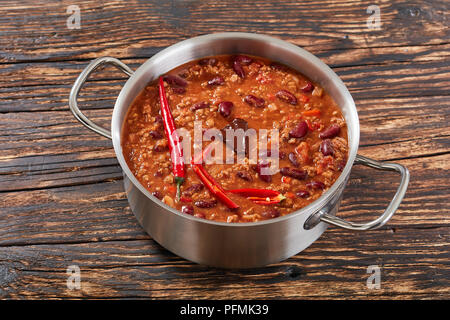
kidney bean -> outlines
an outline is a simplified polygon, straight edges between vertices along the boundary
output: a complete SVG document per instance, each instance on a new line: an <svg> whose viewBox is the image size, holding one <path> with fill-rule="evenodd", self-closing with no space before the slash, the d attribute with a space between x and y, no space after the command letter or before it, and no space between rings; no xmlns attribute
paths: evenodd
<svg viewBox="0 0 450 320"><path fill-rule="evenodd" d="M153 149L156 152L163 152L168 150L168 146L166 145L156 144Z"/></svg>
<svg viewBox="0 0 450 320"><path fill-rule="evenodd" d="M274 62L270 65L272 69L285 72L289 71L289 67L286 66L282 64Z"/></svg>
<svg viewBox="0 0 450 320"><path fill-rule="evenodd" d="M178 94L184 94L186 91L187 90L183 87L173 87L171 88L173 93Z"/></svg>
<svg viewBox="0 0 450 320"><path fill-rule="evenodd" d="M163 80L169 84L181 87L183 87L187 86L187 81L178 76L172 75L165 75L164 77L163 75Z"/></svg>
<svg viewBox="0 0 450 320"><path fill-rule="evenodd" d="M249 182L253 181L253 179L249 172L243 171L238 171L236 174L236 176L246 181L250 181Z"/></svg>
<svg viewBox="0 0 450 320"><path fill-rule="evenodd" d="M248 128L248 122L240 118L235 118L227 125L221 130L222 135L224 139L224 140L230 148L232 148L236 153L237 151L238 141L237 137L234 137L234 139L230 141L226 141L226 131L227 129L231 129L236 130L241 129L245 132ZM245 154L248 155L249 150L249 140L247 136L243 136L241 141L238 142L243 144L245 150Z"/></svg>
<svg viewBox="0 0 450 320"><path fill-rule="evenodd" d="M299 167L300 166L300 162L299 162L297 157L295 153L291 152L290 154L289 152L288 158L292 164L296 167Z"/></svg>
<svg viewBox="0 0 450 320"><path fill-rule="evenodd" d="M203 190L204 188L203 184L194 184L184 190L182 193L183 196L189 197L193 195L195 193Z"/></svg>
<svg viewBox="0 0 450 320"><path fill-rule="evenodd" d="M302 180L306 179L307 176L307 172L301 169L292 168L286 167L284 167L280 169L280 173L284 176L288 176L298 180Z"/></svg>
<svg viewBox="0 0 450 320"><path fill-rule="evenodd" d="M231 113L234 106L234 105L232 102L228 101L224 101L220 103L219 102L218 108L219 106L219 112L222 116L226 118L230 116Z"/></svg>
<svg viewBox="0 0 450 320"><path fill-rule="evenodd" d="M266 157L269 158L272 156L272 152L269 148L269 150L261 150L260 154L259 152L259 157L262 158ZM287 158L287 153L283 151L279 150L278 151L278 158L282 160Z"/></svg>
<svg viewBox="0 0 450 320"><path fill-rule="evenodd" d="M248 104L254 106L254 107L263 108L265 107L265 101L263 98L257 97L253 95L248 95L244 97L244 101Z"/></svg>
<svg viewBox="0 0 450 320"><path fill-rule="evenodd" d="M241 78L245 78L245 73L243 69L241 64L236 60L234 60L233 63L233 69L237 75Z"/></svg>
<svg viewBox="0 0 450 320"><path fill-rule="evenodd" d="M307 133L308 131L308 126L306 122L307 121L300 121L295 127L289 131L289 136L295 138L300 138L304 137Z"/></svg>
<svg viewBox="0 0 450 320"><path fill-rule="evenodd" d="M181 212L185 214L193 215L194 213L194 207L190 205L186 205L182 206Z"/></svg>
<svg viewBox="0 0 450 320"><path fill-rule="evenodd" d="M195 104L189 109L192 111L196 111L196 110L208 108L210 104L208 103L210 102L200 102Z"/></svg>
<svg viewBox="0 0 450 320"><path fill-rule="evenodd" d="M284 89L279 91L274 95L278 98L292 105L297 105L297 99L292 93Z"/></svg>
<svg viewBox="0 0 450 320"><path fill-rule="evenodd" d="M314 89L314 85L312 83L308 82L303 88L301 88L302 91L306 93L312 92Z"/></svg>
<svg viewBox="0 0 450 320"><path fill-rule="evenodd" d="M312 181L306 184L307 189L308 188L317 189L322 189L322 191L325 187L324 183L323 183L319 181Z"/></svg>
<svg viewBox="0 0 450 320"><path fill-rule="evenodd" d="M326 139L322 141L319 148L320 152L325 156L332 155L334 155L334 149L333 147L330 139Z"/></svg>
<svg viewBox="0 0 450 320"><path fill-rule="evenodd" d="M300 190L296 192L296 196L300 198L306 198L310 196L310 193L308 191L304 190Z"/></svg>
<svg viewBox="0 0 450 320"><path fill-rule="evenodd" d="M206 65L215 66L217 64L218 60L215 58L203 58L198 61L198 64L204 66L202 65Z"/></svg>
<svg viewBox="0 0 450 320"><path fill-rule="evenodd" d="M240 63L241 65L245 65L245 66L250 64L253 60L251 57L244 55L237 55L236 57L235 55L234 61L236 61Z"/></svg>
<svg viewBox="0 0 450 320"><path fill-rule="evenodd" d="M154 177L162 177L163 175L163 171L161 170L159 170L154 173Z"/></svg>
<svg viewBox="0 0 450 320"><path fill-rule="evenodd" d="M259 178L263 181L268 183L272 182L272 176L270 175L265 175L259 174Z"/></svg>
<svg viewBox="0 0 450 320"><path fill-rule="evenodd" d="M272 176L270 175L261 174L261 169L265 167L270 167L270 163L269 163L265 161L260 161L257 165L253 166L253 170L257 172L259 177L262 181L270 183L272 180Z"/></svg>
<svg viewBox="0 0 450 320"><path fill-rule="evenodd" d="M320 138L323 139L330 139L335 137L339 134L340 130L340 126L336 124L332 124L326 129L322 131L319 135Z"/></svg>
<svg viewBox="0 0 450 320"><path fill-rule="evenodd" d="M245 120L240 118L236 118L232 120L230 124L230 127L235 130L240 129L244 130L244 131L248 130L248 122Z"/></svg>
<svg viewBox="0 0 450 320"><path fill-rule="evenodd" d="M218 76L208 81L208 85L211 86L216 86L224 84L224 82L225 82L223 77L219 76Z"/></svg>
<svg viewBox="0 0 450 320"><path fill-rule="evenodd" d="M154 191L153 193L152 191L152 195L156 197L157 199L161 200L163 198L163 194L159 191Z"/></svg>
<svg viewBox="0 0 450 320"><path fill-rule="evenodd" d="M200 208L212 208L216 206L217 204L217 200L213 199L214 200L201 200L197 201L193 204L196 204L194 205Z"/></svg>
<svg viewBox="0 0 450 320"><path fill-rule="evenodd" d="M159 124L163 124L163 120L162 116L158 114L158 115L155 116L155 123Z"/></svg>
<svg viewBox="0 0 450 320"><path fill-rule="evenodd" d="M149 133L150 136L154 139L160 139L164 136L158 131L154 130L150 130Z"/></svg>
<svg viewBox="0 0 450 320"><path fill-rule="evenodd" d="M273 208L270 208L265 211L261 213L261 216L265 218L270 219L281 216L280 215L280 213L277 209Z"/></svg>

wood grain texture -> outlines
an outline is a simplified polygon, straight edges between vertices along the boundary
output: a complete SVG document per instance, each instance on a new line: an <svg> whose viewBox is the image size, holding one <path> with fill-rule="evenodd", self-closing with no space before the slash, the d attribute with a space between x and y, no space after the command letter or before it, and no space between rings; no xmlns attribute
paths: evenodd
<svg viewBox="0 0 450 320"><path fill-rule="evenodd" d="M435 95L448 95L450 84L448 77L450 67L448 63L449 45L442 45L437 53L427 48L427 53L422 52L423 47L414 47L402 48L402 52L398 52L389 48L385 50L390 59L385 59L378 51L370 52L358 49L345 51L331 52L319 56L325 62L332 66L335 62L334 70L342 79L356 100L363 99L385 97L413 97ZM8 64L0 65L0 71L4 76L0 83L2 90L0 94L0 112L67 110L67 101L71 86L82 69L87 65L87 61L55 62ZM112 68L96 71L81 93L80 102L84 109L111 108L127 77ZM145 61L145 59L123 59L124 63L135 69Z"/></svg>
<svg viewBox="0 0 450 320"><path fill-rule="evenodd" d="M191 298L290 299L450 299L450 206L449 202L450 176L450 29L448 23L449 1L377 1L381 11L382 30L368 30L366 8L374 1L214 1L210 0L142 1L105 1L83 0L76 3L81 8L81 30L68 30L66 8L74 1L1 1L0 6L0 167L0 299L29 298L144 298L167 299ZM360 154L380 160L391 160L407 166L411 173L411 181L405 198L391 221L380 230L355 233L332 227L317 241L303 252L285 261L262 268L243 270L222 270L194 264L172 254L161 247L142 230L129 208L122 186L122 174L109 141L82 127L68 110L68 95L74 80L91 59L107 55L119 58L134 69L163 48L196 35L226 31L254 32L268 34L306 48L334 69L348 87L357 104L361 129ZM358 222L374 219L382 212L394 193L399 180L397 175L354 166L338 216ZM80 104L90 118L105 126L109 125L112 106L127 77L112 68L104 68L94 74L81 93ZM74 264L80 266L82 274L82 290L68 290L66 268ZM381 290L369 290L366 285L369 265L381 266Z"/></svg>
<svg viewBox="0 0 450 320"><path fill-rule="evenodd" d="M43 295L52 298L74 297L81 298L100 298L105 296L104 289L108 288L108 298L115 298L194 299L203 298L211 299L236 298L246 299L283 297L309 299L320 297L345 299L351 297L356 299L379 298L394 298L398 299L427 297L446 298L449 293L449 236L444 228L424 229L419 235L407 229L374 231L364 234L338 230L329 230L320 239L302 253L283 262L262 268L245 270L229 270L217 269L191 263L181 259L166 251L151 240L117 241L101 242L93 244L70 244L0 247L0 257L10 262L0 270L5 276L0 294L6 298L26 297L37 298ZM67 277L66 270L69 265L79 265L81 272L81 290L69 290L66 285ZM368 276L366 268L371 265L378 265L381 269L381 289L369 290L366 285ZM353 247L358 242L358 251ZM416 248L411 252L411 244Z"/></svg>
<svg viewBox="0 0 450 320"><path fill-rule="evenodd" d="M121 174L110 141L95 134L80 125L69 111L49 111L45 112L12 112L0 114L0 191L9 191L63 186L81 182L90 183L120 178ZM448 99L447 95L434 97L360 99L358 105L361 130L361 143L360 152L370 157L385 160L419 157L445 153L450 149L449 137L450 133L450 108L440 108ZM110 109L94 109L87 112L91 119L107 127L110 120Z"/></svg>
<svg viewBox="0 0 450 320"><path fill-rule="evenodd" d="M4 208L0 220L0 246L21 245L40 243L52 243L89 242L117 240L128 240L145 236L129 210L123 190L122 181L118 178L114 181L100 181L86 184L77 180L70 186L46 188L24 192L18 191L0 193L0 205ZM450 175L447 169L450 154L433 157L432 163L429 158L409 159L399 161L411 170L411 182L406 196L401 206L386 228L419 228L446 227L450 222L450 205L448 201L448 182ZM340 216L359 222L373 219L382 212L395 192L399 179L397 175L373 170L356 165L344 194L344 199L341 205ZM361 188L367 191L361 196ZM430 185L435 186L430 191Z"/></svg>
<svg viewBox="0 0 450 320"><path fill-rule="evenodd" d="M370 1L345 2L309 1L244 1L232 0L219 2L210 0L162 1L112 1L99 4L96 0L79 2L81 13L81 29L66 29L66 8L74 2L68 1L48 3L23 2L19 7L14 1L1 3L2 16L0 45L2 49L1 61L7 62L67 59L89 59L104 55L119 57L146 57L155 53L155 48L160 48L195 35L227 31L239 31L271 34L278 37L291 39L295 44L308 48L327 50L354 48L437 44L448 43L449 33L446 14L449 8L448 1L377 1L382 15L382 30L368 30L367 25L367 8L374 3Z"/></svg>

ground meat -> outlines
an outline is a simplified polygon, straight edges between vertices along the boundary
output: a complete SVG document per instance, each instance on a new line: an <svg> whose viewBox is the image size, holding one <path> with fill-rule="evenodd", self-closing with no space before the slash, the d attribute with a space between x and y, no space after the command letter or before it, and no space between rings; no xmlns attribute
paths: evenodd
<svg viewBox="0 0 450 320"><path fill-rule="evenodd" d="M280 192L287 198L276 205L257 204L245 197L230 193L230 198L239 205L239 210L230 210L205 187L189 166L186 166L186 176L182 188L182 201L177 201L169 149L161 115L157 81L150 82L130 106L122 131L122 148L127 163L133 173L143 186L167 204L185 213L196 217L232 223L237 222L249 222L275 218L302 208L319 198L338 178L347 160L348 154L347 126L341 112L334 101L323 88L289 67L259 57L239 56L216 56L190 62L168 72L165 85L169 103L177 129L184 128L194 139L194 121L201 121L202 129L223 129L239 119L252 129L279 129L279 168L294 168L303 172L301 179L283 175L277 171L261 180L259 172L251 169L259 162L250 162L248 149L242 163L236 163L237 157L233 146L223 145L223 160L228 152L235 162L228 164L209 163L204 166L211 176L225 189L251 188L268 189ZM332 126L339 126L338 134L327 138L327 143L318 135ZM233 107L224 111L222 102L232 103ZM300 126L302 130L292 131ZM191 145L191 155L195 151ZM248 96L257 97L249 100ZM314 188L319 185L324 188Z"/></svg>

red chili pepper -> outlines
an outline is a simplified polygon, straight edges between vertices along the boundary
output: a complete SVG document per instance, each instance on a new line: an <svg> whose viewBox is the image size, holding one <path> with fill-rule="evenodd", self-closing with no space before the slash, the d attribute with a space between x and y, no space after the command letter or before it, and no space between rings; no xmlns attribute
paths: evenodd
<svg viewBox="0 0 450 320"><path fill-rule="evenodd" d="M172 170L174 175L174 179L177 187L176 199L179 200L180 199L181 191L180 186L185 180L185 172L183 152L180 141L178 135L176 131L175 123L167 100L164 86L163 77L159 77L159 93L161 108L161 115L163 119L164 127L166 136L169 142L170 154L171 152Z"/></svg>
<svg viewBox="0 0 450 320"><path fill-rule="evenodd" d="M255 203L260 204L276 204L286 199L286 197L281 194L276 195L278 196L272 197L265 197L267 198L261 197L249 197L247 198Z"/></svg>
<svg viewBox="0 0 450 320"><path fill-rule="evenodd" d="M190 198L185 197L181 196L180 199L181 202L186 202L187 203L192 202L192 199Z"/></svg>
<svg viewBox="0 0 450 320"><path fill-rule="evenodd" d="M246 197L250 200L258 204L276 204L287 198L279 192L274 190L266 189L261 189L247 188L245 189L234 189L228 190L228 192L241 195Z"/></svg>
<svg viewBox="0 0 450 320"><path fill-rule="evenodd" d="M209 174L204 167L200 164L191 163L192 168L209 191L213 194L230 209L236 209L240 207L235 203L226 195L224 190Z"/></svg>
<svg viewBox="0 0 450 320"><path fill-rule="evenodd" d="M249 199L254 202L254 203L259 204L267 205L280 203L282 201L286 199L286 197L281 194L276 197L272 198L268 198L264 199L255 197L254 199L247 198Z"/></svg>
<svg viewBox="0 0 450 320"><path fill-rule="evenodd" d="M209 174L203 166L204 165L199 164L195 164L196 167L197 165L199 169L204 177L210 182L217 188L222 192L225 193L225 191L220 184L216 182L214 178Z"/></svg>
<svg viewBox="0 0 450 320"><path fill-rule="evenodd" d="M206 158L207 155L210 151L211 153L212 148L216 145L216 141L213 141L206 147L204 149L201 153L197 154L197 156L193 158L192 162L195 164L202 164Z"/></svg>

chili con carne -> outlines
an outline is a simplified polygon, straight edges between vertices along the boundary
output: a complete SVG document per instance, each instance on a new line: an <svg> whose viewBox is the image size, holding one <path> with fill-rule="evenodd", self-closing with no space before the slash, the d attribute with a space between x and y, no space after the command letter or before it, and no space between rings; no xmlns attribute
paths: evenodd
<svg viewBox="0 0 450 320"><path fill-rule="evenodd" d="M230 209L236 209L240 207L230 199L225 193L224 189L213 179L202 165L198 164L192 163L192 168L194 172L195 172L202 182L210 192L214 195Z"/></svg>
<svg viewBox="0 0 450 320"><path fill-rule="evenodd" d="M347 162L349 146L345 118L330 94L324 90L321 83L313 82L296 70L264 58L239 54L208 57L181 65L163 75L163 84L159 78L149 83L131 104L123 123L122 140L123 154L131 171L145 188L163 202L184 213L211 220L227 222L248 222L259 221L285 215L305 207L320 197L338 178ZM276 148L268 138L267 146L256 144L256 148L251 147L251 140L247 130L277 130L279 139ZM197 145L202 145L202 151L187 160L187 139L181 147L181 134L176 135L176 129L182 129L192 137L190 151L195 151ZM196 145L196 123L201 123L202 142ZM268 175L263 169L270 164L277 163L277 169ZM204 141L213 139L205 134L211 129L214 136L212 143L205 147ZM236 133L241 128L245 135L228 138L228 134ZM277 148L279 161L268 160L264 157L273 157ZM257 155L257 159L250 159L253 152ZM220 162L221 153L226 161ZM214 161L207 161L212 154Z"/></svg>

